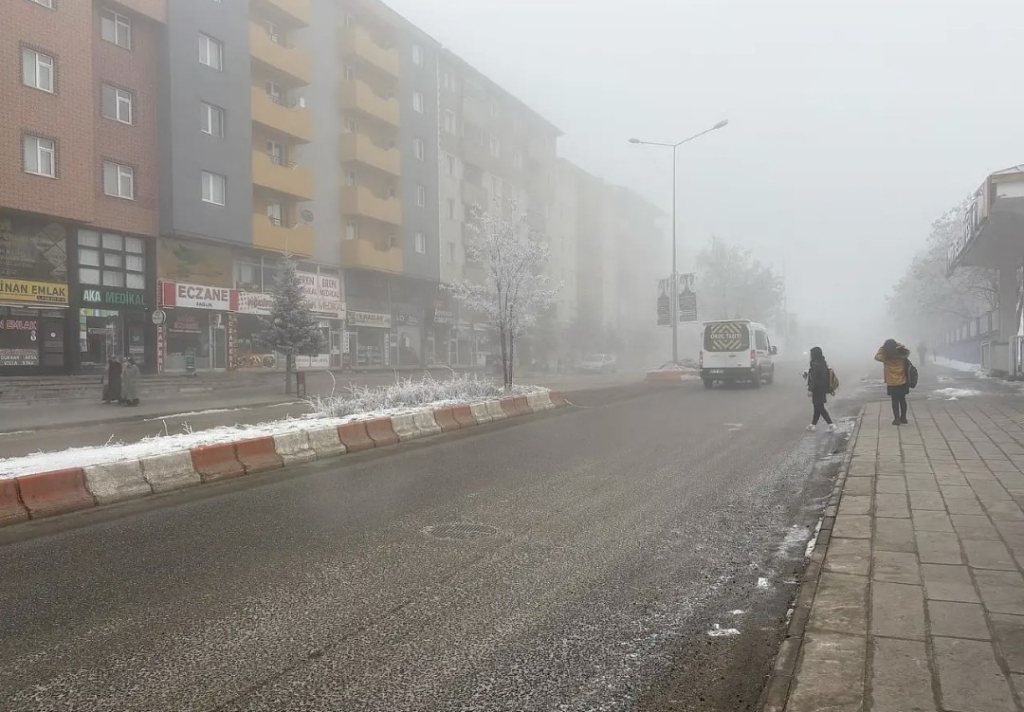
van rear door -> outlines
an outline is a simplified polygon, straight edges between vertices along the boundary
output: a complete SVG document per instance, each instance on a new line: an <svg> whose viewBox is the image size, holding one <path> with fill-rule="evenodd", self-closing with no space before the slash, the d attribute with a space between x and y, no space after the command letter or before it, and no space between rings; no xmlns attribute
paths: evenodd
<svg viewBox="0 0 1024 712"><path fill-rule="evenodd" d="M741 368L749 370L751 365L749 356L751 348L750 330L748 324L742 321L722 321L705 324L703 349L704 353L704 369L722 369Z"/></svg>

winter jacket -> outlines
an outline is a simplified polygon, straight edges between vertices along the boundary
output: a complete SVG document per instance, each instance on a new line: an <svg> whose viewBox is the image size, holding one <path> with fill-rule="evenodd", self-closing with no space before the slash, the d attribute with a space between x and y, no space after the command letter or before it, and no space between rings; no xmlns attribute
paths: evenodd
<svg viewBox="0 0 1024 712"><path fill-rule="evenodd" d="M121 379L122 383L121 396L124 401L133 401L139 398L138 392L140 373L138 366L133 363L129 363L124 366Z"/></svg>
<svg viewBox="0 0 1024 712"><path fill-rule="evenodd" d="M884 378L886 386L901 386L907 384L907 359L911 351L901 344L897 344L898 357L893 359L887 359L885 354L884 347L880 348L875 356L875 360L884 364Z"/></svg>
<svg viewBox="0 0 1024 712"><path fill-rule="evenodd" d="M116 400L121 398L122 382L122 364L115 360L111 360L108 365L107 384L107 390L104 396L112 400Z"/></svg>
<svg viewBox="0 0 1024 712"><path fill-rule="evenodd" d="M828 364L824 361L811 361L807 375L807 387L813 396L823 397L831 391L831 379Z"/></svg>

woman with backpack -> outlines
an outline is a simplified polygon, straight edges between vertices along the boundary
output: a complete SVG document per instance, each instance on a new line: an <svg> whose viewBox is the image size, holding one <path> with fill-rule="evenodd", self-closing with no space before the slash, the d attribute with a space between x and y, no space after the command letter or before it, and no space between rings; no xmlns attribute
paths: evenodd
<svg viewBox="0 0 1024 712"><path fill-rule="evenodd" d="M892 339L887 339L875 355L875 360L884 364L884 379L891 402L894 419L892 424L897 426L907 424L907 396L911 387L910 371L912 367L909 361L910 349Z"/></svg>
<svg viewBox="0 0 1024 712"><path fill-rule="evenodd" d="M810 363L806 375L808 391L812 399L813 411L812 421L807 429L811 431L815 430L819 419L823 418L830 431L835 431L835 427L830 416L825 407L828 394L833 393L832 386L832 374L820 347L813 347L810 351Z"/></svg>

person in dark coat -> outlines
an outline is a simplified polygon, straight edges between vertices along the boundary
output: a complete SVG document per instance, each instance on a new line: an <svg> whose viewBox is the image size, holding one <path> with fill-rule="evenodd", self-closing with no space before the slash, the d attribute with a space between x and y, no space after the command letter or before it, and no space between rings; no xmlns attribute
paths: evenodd
<svg viewBox="0 0 1024 712"><path fill-rule="evenodd" d="M122 401L124 405L133 406L137 406L139 402L138 392L140 376L140 371L133 358L129 357L121 375L122 387Z"/></svg>
<svg viewBox="0 0 1024 712"><path fill-rule="evenodd" d="M813 347L810 352L810 364L806 375L808 391L811 397L813 406L813 415L808 430L815 430L819 419L824 419L830 431L834 431L835 427L825 405L827 401L827 396L831 391L831 379L830 370L820 347Z"/></svg>
<svg viewBox="0 0 1024 712"><path fill-rule="evenodd" d="M113 401L121 402L122 382L122 365L116 356L110 358L108 363L107 380L103 395L103 402L108 404Z"/></svg>

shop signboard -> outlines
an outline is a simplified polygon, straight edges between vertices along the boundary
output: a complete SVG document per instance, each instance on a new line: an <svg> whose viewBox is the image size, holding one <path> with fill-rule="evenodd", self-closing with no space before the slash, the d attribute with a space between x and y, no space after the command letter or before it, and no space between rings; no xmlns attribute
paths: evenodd
<svg viewBox="0 0 1024 712"><path fill-rule="evenodd" d="M146 307L146 295L144 291L138 290L130 290L118 288L90 287L82 289L82 302L87 304L114 307Z"/></svg>
<svg viewBox="0 0 1024 712"><path fill-rule="evenodd" d="M59 284L67 282L66 249L68 229L60 223L39 221L26 216L0 215L0 277Z"/></svg>
<svg viewBox="0 0 1024 712"><path fill-rule="evenodd" d="M391 315L387 314L356 311L348 311L348 326L359 327L372 327L390 329L392 320Z"/></svg>
<svg viewBox="0 0 1024 712"><path fill-rule="evenodd" d="M32 281L0 277L0 301L11 301L15 302L64 306L68 306L68 288L66 284Z"/></svg>
<svg viewBox="0 0 1024 712"><path fill-rule="evenodd" d="M253 314L267 316L271 314L274 298L272 294L257 292L238 292L238 312L245 314Z"/></svg>
<svg viewBox="0 0 1024 712"><path fill-rule="evenodd" d="M321 273L318 277L318 290L316 311L345 319L345 308L342 296L341 278L335 275Z"/></svg>
<svg viewBox="0 0 1024 712"><path fill-rule="evenodd" d="M439 308L435 308L433 316L433 324L442 326L447 325L454 325L455 321L454 314L452 311Z"/></svg>
<svg viewBox="0 0 1024 712"><path fill-rule="evenodd" d="M238 294L237 290L224 287L217 287L185 283L163 282L161 286L162 306L201 309L221 311L235 311L238 306Z"/></svg>
<svg viewBox="0 0 1024 712"><path fill-rule="evenodd" d="M35 318L12 317L2 317L0 321L0 366L30 367L39 365L38 330L38 322Z"/></svg>

